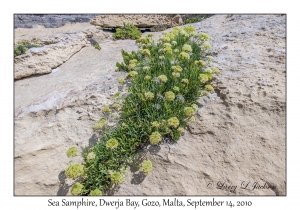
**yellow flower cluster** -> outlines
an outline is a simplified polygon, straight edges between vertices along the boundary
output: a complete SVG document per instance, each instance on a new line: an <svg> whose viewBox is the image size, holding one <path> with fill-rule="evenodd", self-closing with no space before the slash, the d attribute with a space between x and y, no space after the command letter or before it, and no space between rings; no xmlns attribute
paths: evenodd
<svg viewBox="0 0 300 210"><path fill-rule="evenodd" d="M175 98L175 94L171 91L169 91L165 93L166 100L169 101L173 101Z"/></svg>
<svg viewBox="0 0 300 210"><path fill-rule="evenodd" d="M184 132L184 128L180 127L176 130L181 134L185 133Z"/></svg>
<svg viewBox="0 0 300 210"><path fill-rule="evenodd" d="M155 121L151 123L152 126L156 128L158 128L160 125L161 124L156 121Z"/></svg>
<svg viewBox="0 0 300 210"><path fill-rule="evenodd" d="M174 66L172 66L171 69L175 72L181 72L182 70L182 68L178 65Z"/></svg>
<svg viewBox="0 0 300 210"><path fill-rule="evenodd" d="M188 60L190 59L190 55L189 54L185 52L181 52L180 55L181 58Z"/></svg>
<svg viewBox="0 0 300 210"><path fill-rule="evenodd" d="M189 82L189 80L187 79L182 79L182 83L188 84Z"/></svg>
<svg viewBox="0 0 300 210"><path fill-rule="evenodd" d="M153 132L150 136L150 144L155 145L157 145L161 140L162 139L160 133L158 132Z"/></svg>
<svg viewBox="0 0 300 210"><path fill-rule="evenodd" d="M206 58L207 58L209 63L211 63L212 62L214 58L211 56L206 56Z"/></svg>
<svg viewBox="0 0 300 210"><path fill-rule="evenodd" d="M173 89L175 92L179 92L180 89L178 88L180 87L174 86Z"/></svg>
<svg viewBox="0 0 300 210"><path fill-rule="evenodd" d="M123 78L119 78L118 80L119 84L124 85L125 83L125 79Z"/></svg>
<svg viewBox="0 0 300 210"><path fill-rule="evenodd" d="M173 117L169 119L168 120L167 122L169 127L177 128L179 125L179 121L177 117Z"/></svg>
<svg viewBox="0 0 300 210"><path fill-rule="evenodd" d="M107 119L106 118L102 118L97 122L98 123L94 125L93 128L94 132L96 130L98 130L104 127L107 123ZM110 110L109 108L108 113Z"/></svg>
<svg viewBox="0 0 300 210"><path fill-rule="evenodd" d="M171 47L168 47L164 48L164 53L169 54L173 55L172 54L172 48Z"/></svg>
<svg viewBox="0 0 300 210"><path fill-rule="evenodd" d="M77 156L78 149L76 149L78 148L74 146L70 148L66 151L68 152L66 153L68 158Z"/></svg>
<svg viewBox="0 0 300 210"><path fill-rule="evenodd" d="M205 41L208 41L210 38L208 34L201 32L199 34L199 38Z"/></svg>
<svg viewBox="0 0 300 210"><path fill-rule="evenodd" d="M171 48L171 44L169 43L164 43L163 46L165 48Z"/></svg>
<svg viewBox="0 0 300 210"><path fill-rule="evenodd" d="M144 65L143 70L147 71L151 69L150 68L149 66L145 66Z"/></svg>
<svg viewBox="0 0 300 210"><path fill-rule="evenodd" d="M154 94L151 92L145 92L144 95L146 100L152 100L154 98Z"/></svg>
<svg viewBox="0 0 300 210"><path fill-rule="evenodd" d="M72 195L75 195L76 196L81 194L82 192L83 187L84 187L81 183L77 182L72 186L71 191Z"/></svg>
<svg viewBox="0 0 300 210"><path fill-rule="evenodd" d="M205 74L206 73L211 73L209 74L213 73L212 69L211 68L208 68L204 69Z"/></svg>
<svg viewBox="0 0 300 210"><path fill-rule="evenodd" d="M177 45L177 42L176 41L172 41L172 45Z"/></svg>
<svg viewBox="0 0 300 210"><path fill-rule="evenodd" d="M68 178L72 178L74 179L80 176L84 173L83 166L77 163L76 164L70 165L65 172L66 177Z"/></svg>
<svg viewBox="0 0 300 210"><path fill-rule="evenodd" d="M139 73L135 71L132 71L128 73L127 76L129 78L130 78L135 76Z"/></svg>
<svg viewBox="0 0 300 210"><path fill-rule="evenodd" d="M112 149L114 149L118 147L118 143L117 139L113 138L109 139L106 143L106 147Z"/></svg>
<svg viewBox="0 0 300 210"><path fill-rule="evenodd" d="M195 109L194 111L193 107L186 107L184 110L184 112L185 116L189 117L194 115Z"/></svg>
<svg viewBox="0 0 300 210"><path fill-rule="evenodd" d="M196 104L192 104L191 106L195 111L198 110L198 106Z"/></svg>
<svg viewBox="0 0 300 210"><path fill-rule="evenodd" d="M143 54L141 55L150 56L151 54L149 50L150 49L143 49L141 53Z"/></svg>
<svg viewBox="0 0 300 210"><path fill-rule="evenodd" d="M179 51L179 49L174 49L174 53L178 53Z"/></svg>
<svg viewBox="0 0 300 210"><path fill-rule="evenodd" d="M159 56L160 61L161 60L164 60L166 58L163 56Z"/></svg>
<svg viewBox="0 0 300 210"><path fill-rule="evenodd" d="M96 155L94 152L90 152L89 154L88 152L87 159L89 161L95 159Z"/></svg>
<svg viewBox="0 0 300 210"><path fill-rule="evenodd" d="M158 76L158 78L161 82L166 83L168 79L167 78L165 75L162 75Z"/></svg>
<svg viewBox="0 0 300 210"><path fill-rule="evenodd" d="M140 168L143 172L145 174L143 175L148 175L152 170L152 162L149 160L144 160Z"/></svg>
<svg viewBox="0 0 300 210"><path fill-rule="evenodd" d="M209 81L208 75L206 74L200 74L199 77L200 82L203 83L207 83L205 82Z"/></svg>
<svg viewBox="0 0 300 210"><path fill-rule="evenodd" d="M211 50L212 49L211 45L207 42L206 41L203 45L203 48L207 50Z"/></svg>
<svg viewBox="0 0 300 210"><path fill-rule="evenodd" d="M172 72L172 76L176 78L179 78L180 77L180 73L176 72Z"/></svg>
<svg viewBox="0 0 300 210"><path fill-rule="evenodd" d="M206 66L206 62L202 60L197 61L193 62L197 65Z"/></svg>
<svg viewBox="0 0 300 210"><path fill-rule="evenodd" d="M102 108L102 112L105 113L111 113L111 110L109 106L105 106Z"/></svg>
<svg viewBox="0 0 300 210"><path fill-rule="evenodd" d="M96 189L91 191L89 195L90 196L102 196L103 195L102 191L100 191L97 187Z"/></svg>
<svg viewBox="0 0 300 210"><path fill-rule="evenodd" d="M184 44L182 48L182 51L187 52L192 52L192 47L190 45Z"/></svg>
<svg viewBox="0 0 300 210"><path fill-rule="evenodd" d="M110 177L112 182L115 184L121 184L124 180L125 176L124 178L124 175L119 172L112 172Z"/></svg>
<svg viewBox="0 0 300 210"><path fill-rule="evenodd" d="M213 67L211 68L216 75L219 75L220 74L220 70L218 69L219 68Z"/></svg>
<svg viewBox="0 0 300 210"><path fill-rule="evenodd" d="M212 93L214 92L214 88L210 85L205 85L205 90Z"/></svg>
<svg viewBox="0 0 300 210"><path fill-rule="evenodd" d="M183 28L188 34L194 36L195 34L195 28L192 26L187 26Z"/></svg>
<svg viewBox="0 0 300 210"><path fill-rule="evenodd" d="M151 78L151 76L147 75L144 77L144 80L150 80Z"/></svg>

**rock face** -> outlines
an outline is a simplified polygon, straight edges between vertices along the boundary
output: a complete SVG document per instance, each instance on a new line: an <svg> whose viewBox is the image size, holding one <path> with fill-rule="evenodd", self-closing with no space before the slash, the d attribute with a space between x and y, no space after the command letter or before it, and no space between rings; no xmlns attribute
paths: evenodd
<svg viewBox="0 0 300 210"><path fill-rule="evenodd" d="M100 15L90 20L91 25L99 26L107 28L117 28L121 27L125 24L130 23L138 27L151 27L159 25L163 25L169 28L170 27L179 26L177 25L182 25L182 19L180 15Z"/></svg>
<svg viewBox="0 0 300 210"><path fill-rule="evenodd" d="M286 77L285 60L285 35L286 17L279 15L216 15L199 23L192 24L196 29L209 34L211 38L213 65L221 69L221 74L212 82L216 92L198 100L199 107L195 122L190 123L183 137L176 143L166 142L158 146L150 146L141 153L141 160L147 158L153 162L153 171L145 177L134 167L129 167L125 182L113 193L117 195L286 195L286 137L286 118L285 81ZM93 145L100 137L92 131L92 126L102 117L101 108L112 103L111 97L117 90L117 79L125 74L114 71L116 62L122 61L121 50L131 51L137 49L133 40L123 40L117 41L105 40L100 43L102 49L99 51L90 46L83 48L50 74L15 80L15 195L67 195L72 183L65 180L64 172L70 160L66 156L67 149L74 145L81 147ZM76 162L80 161L78 156L71 161ZM163 33L155 33L156 38Z"/></svg>
<svg viewBox="0 0 300 210"><path fill-rule="evenodd" d="M33 75L40 74L50 73L53 69L59 66L84 47L90 44L90 40L86 37L95 37L99 42L110 35L109 34L99 30L92 26L87 27L86 24L77 24L84 26L85 30L81 29L81 31L75 30L66 32L62 29L56 30L51 30L59 32L54 35L45 37L41 38L55 44L46 45L42 47L31 48L27 50L25 54L15 57L14 61L15 65L15 70L14 78L19 79ZM31 32L22 37L22 39L28 39L30 40L34 37L42 35L37 34L32 34L32 31ZM27 31L29 31L29 29L20 29L15 33L23 34ZM30 29L32 30L38 32L40 29ZM20 36L14 40L17 42L20 38ZM67 25L63 28L71 27Z"/></svg>
<svg viewBox="0 0 300 210"><path fill-rule="evenodd" d="M98 14L85 14L77 15L79 14L74 15L70 14L62 15L53 15L33 14L17 14L15 15L14 16L14 28L36 28L40 26L44 26L46 28L55 28L63 26L65 23L70 22L89 22L91 18L93 18Z"/></svg>

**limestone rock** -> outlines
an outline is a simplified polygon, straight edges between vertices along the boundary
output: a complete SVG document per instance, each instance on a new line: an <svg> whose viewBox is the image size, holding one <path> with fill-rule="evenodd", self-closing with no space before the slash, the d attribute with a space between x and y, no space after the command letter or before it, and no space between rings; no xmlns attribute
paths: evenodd
<svg viewBox="0 0 300 210"><path fill-rule="evenodd" d="M138 27L142 27L143 28L147 27L151 27L159 25L164 25L168 27L172 27L180 25L182 25L182 19L180 15L100 15L90 20L91 25L99 26L107 28L117 28L121 27L125 24L130 23Z"/></svg>

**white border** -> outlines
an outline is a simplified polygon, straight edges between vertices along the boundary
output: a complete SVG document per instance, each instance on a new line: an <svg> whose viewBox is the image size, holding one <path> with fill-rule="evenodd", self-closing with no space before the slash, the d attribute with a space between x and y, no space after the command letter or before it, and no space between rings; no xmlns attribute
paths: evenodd
<svg viewBox="0 0 300 210"><path fill-rule="evenodd" d="M288 127L287 132L287 149L288 153L287 158L288 162L287 181L287 197L215 197L215 199L228 201L247 200L251 200L254 205L250 209L278 208L299 206L297 202L300 199L296 196L299 189L298 179L299 171L298 167L299 139L296 130L298 129L297 118L299 115L299 96L297 86L292 86L298 84L299 69L298 65L299 55L299 17L296 3L292 3L285 1L240 0L226 1L222 0L214 1L177 1L164 1L159 0L143 1L85 1L78 2L74 1L61 1L56 0L46 1L22 1L18 0L16 1L7 1L1 4L1 51L1 71L2 73L0 85L1 95L2 96L0 113L1 119L1 148L2 150L0 159L1 163L1 209L12 209L16 208L41 209L47 208L49 198L56 199L63 199L63 197L14 197L13 194L13 46L13 14L16 13L83 13L188 13L205 13L209 14L222 13L287 13L287 46L288 54L287 71L288 91L287 95L288 99L287 122ZM156 197L129 197L132 199L141 200L146 198L155 200ZM213 197L201 197L205 200L211 200ZM117 197L106 198L114 201ZM158 197L156 198L161 200L167 197ZM119 199L126 199L126 197L122 197ZM58 209L65 209L63 206ZM128 207L123 209L133 209Z"/></svg>

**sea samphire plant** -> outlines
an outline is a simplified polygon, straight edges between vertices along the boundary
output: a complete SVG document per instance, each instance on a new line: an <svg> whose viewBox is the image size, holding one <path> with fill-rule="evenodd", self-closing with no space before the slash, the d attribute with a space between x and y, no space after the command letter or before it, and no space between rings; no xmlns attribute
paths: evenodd
<svg viewBox="0 0 300 210"><path fill-rule="evenodd" d="M115 33L113 34L113 38L114 40L121 39L131 39L135 40L141 37L142 33L141 32L137 27L132 24L131 24L127 23L129 24L124 24L124 26L120 28L117 28Z"/></svg>
<svg viewBox="0 0 300 210"><path fill-rule="evenodd" d="M127 71L127 76L118 80L120 85L130 84L129 93L119 104L118 110L112 105L103 107L102 112L109 117L119 110L119 117L114 129L102 129L106 124L106 118L101 119L93 128L97 132L101 132L102 137L94 146L82 151L83 163L70 165L66 172L67 177L80 180L74 186L70 192L74 195L100 195L104 194L115 185L121 184L125 178L125 169L129 164L133 164L137 154L141 149L150 144L155 145L162 144L166 138L177 141L184 132L187 123L195 120L194 114L198 108L196 101L202 96L214 91L210 82L215 74L220 74L219 70L211 66L213 57L206 55L211 48L208 35L204 33L196 33L195 28L190 25L182 28L176 27L170 32L166 33L155 43L152 39L152 34L139 38L136 42L139 47L137 51L128 52L122 51L123 63L116 63L117 71ZM140 170L147 176L152 170L152 163L146 159L140 166ZM119 100L120 94L115 97Z"/></svg>

